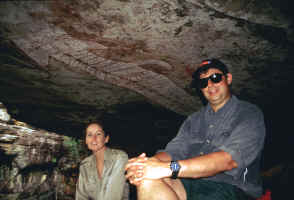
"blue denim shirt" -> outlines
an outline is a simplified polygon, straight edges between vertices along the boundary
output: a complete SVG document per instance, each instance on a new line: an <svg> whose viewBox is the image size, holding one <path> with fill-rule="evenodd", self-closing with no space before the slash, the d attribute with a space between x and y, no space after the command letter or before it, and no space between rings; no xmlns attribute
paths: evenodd
<svg viewBox="0 0 294 200"><path fill-rule="evenodd" d="M176 137L168 143L164 151L171 155L173 160L182 160L215 152L222 150L229 153L238 164L238 167L204 179L228 183L237 186L250 195L254 197L259 197L262 193L262 187L260 177L260 160L265 138L265 128L263 115L260 109L254 105L238 99L233 95L228 102L220 109L216 112L213 111L209 104L198 112L189 116L182 125Z"/></svg>

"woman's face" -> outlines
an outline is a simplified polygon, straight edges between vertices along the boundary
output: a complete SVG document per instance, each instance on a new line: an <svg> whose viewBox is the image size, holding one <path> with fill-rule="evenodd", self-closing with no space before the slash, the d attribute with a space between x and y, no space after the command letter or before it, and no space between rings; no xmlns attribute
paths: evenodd
<svg viewBox="0 0 294 200"><path fill-rule="evenodd" d="M109 136L106 136L105 138L105 134L103 130L100 125L96 124L91 124L87 127L86 132L86 143L88 147L88 149L94 152L94 153L104 149L106 147L105 145L109 140Z"/></svg>

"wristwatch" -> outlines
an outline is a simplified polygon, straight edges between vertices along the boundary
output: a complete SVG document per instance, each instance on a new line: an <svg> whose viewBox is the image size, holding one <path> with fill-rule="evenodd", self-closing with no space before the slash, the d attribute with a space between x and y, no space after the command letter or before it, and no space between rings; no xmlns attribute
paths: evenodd
<svg viewBox="0 0 294 200"><path fill-rule="evenodd" d="M172 176L171 177L172 179L176 179L178 176L178 174L181 168L181 165L177 162L179 161L171 161L170 164L170 168L172 172Z"/></svg>

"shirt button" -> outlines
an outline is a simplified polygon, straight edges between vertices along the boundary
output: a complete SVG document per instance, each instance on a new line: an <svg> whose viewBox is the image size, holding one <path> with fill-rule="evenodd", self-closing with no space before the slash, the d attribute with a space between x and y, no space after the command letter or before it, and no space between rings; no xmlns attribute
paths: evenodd
<svg viewBox="0 0 294 200"><path fill-rule="evenodd" d="M215 126L211 124L210 126L209 124L209 128L213 128Z"/></svg>

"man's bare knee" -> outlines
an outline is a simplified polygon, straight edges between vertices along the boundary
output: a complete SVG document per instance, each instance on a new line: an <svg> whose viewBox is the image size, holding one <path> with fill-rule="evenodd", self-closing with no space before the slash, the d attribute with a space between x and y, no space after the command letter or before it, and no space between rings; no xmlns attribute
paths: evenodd
<svg viewBox="0 0 294 200"><path fill-rule="evenodd" d="M180 179L175 179L168 178L164 179L164 182L171 187L173 191L177 194L179 200L186 200L187 198L186 192L184 186L181 181Z"/></svg>
<svg viewBox="0 0 294 200"><path fill-rule="evenodd" d="M144 180L137 188L137 196L139 200L181 200L173 189L173 188L168 185L163 179L158 179L160 180Z"/></svg>
<svg viewBox="0 0 294 200"><path fill-rule="evenodd" d="M151 190L158 185L163 184L162 181L163 180L143 180L139 186L137 186L137 190L147 190L145 191Z"/></svg>

